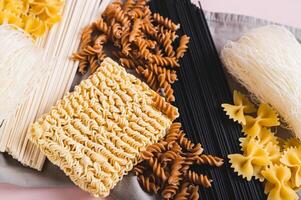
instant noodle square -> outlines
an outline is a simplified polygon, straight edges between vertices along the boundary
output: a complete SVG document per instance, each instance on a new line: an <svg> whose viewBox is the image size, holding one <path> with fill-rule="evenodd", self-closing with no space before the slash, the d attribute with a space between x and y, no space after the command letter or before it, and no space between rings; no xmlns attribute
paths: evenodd
<svg viewBox="0 0 301 200"><path fill-rule="evenodd" d="M70 178L75 184L97 197L99 196L103 197L108 196L110 191L141 159L140 154L147 146L156 142L160 139L164 137L166 131L170 126L173 120L178 117L178 113L177 109L167 102L160 96L137 78L129 73L110 58L106 58L95 73L75 87L74 92L68 94L53 107L50 112L31 125L30 132L30 140L36 144L52 163L59 166Z"/></svg>

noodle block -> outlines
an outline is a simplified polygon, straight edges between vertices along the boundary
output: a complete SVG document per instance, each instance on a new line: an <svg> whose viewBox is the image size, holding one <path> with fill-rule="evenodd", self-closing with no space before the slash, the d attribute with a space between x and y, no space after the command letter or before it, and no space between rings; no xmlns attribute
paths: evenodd
<svg viewBox="0 0 301 200"><path fill-rule="evenodd" d="M166 131L171 125L173 120L178 117L178 110L166 101L144 83L132 75L128 74L125 70L111 59L107 57L101 64L95 73L75 87L74 92L68 94L53 107L50 112L31 125L30 132L30 139L45 153L49 160L60 167L70 178L73 182L84 190L96 197L100 196L103 197L108 196L110 191L141 159L140 152L146 149L146 147L156 142L164 137Z"/></svg>

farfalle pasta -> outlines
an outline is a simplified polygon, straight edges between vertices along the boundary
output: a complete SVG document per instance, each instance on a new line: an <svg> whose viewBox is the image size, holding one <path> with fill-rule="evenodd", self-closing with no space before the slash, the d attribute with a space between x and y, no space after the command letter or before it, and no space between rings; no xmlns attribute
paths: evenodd
<svg viewBox="0 0 301 200"><path fill-rule="evenodd" d="M174 118L172 119L153 106L153 98L156 93L140 80L129 74L120 66L109 58L106 58L96 72L86 80L82 81L80 85L76 86L74 92L67 95L52 108L50 112L31 126L31 140L45 153L49 160L60 167L70 178L76 185L96 196L107 196L109 192L125 174L126 174L141 160L140 153L147 146L161 139L165 134L165 130L171 125L173 119L176 118L175 112L177 112L176 108L170 106L174 111ZM160 168L160 163L153 159L149 162L153 166L154 170ZM146 187L157 188L149 183L149 179L140 179L145 184L149 185ZM158 171L156 174L164 179L164 171Z"/></svg>
<svg viewBox="0 0 301 200"><path fill-rule="evenodd" d="M294 187L300 187L301 185L301 147L291 147L284 152L280 159L281 163L290 168L291 170L291 182Z"/></svg>
<svg viewBox="0 0 301 200"><path fill-rule="evenodd" d="M273 108L266 104L260 104L260 105L257 112L257 116L255 117L249 116L245 116L246 121L246 125L243 125L243 133L244 131L246 135L251 136L256 136L259 134L263 127L270 127L279 126L280 124L279 120L278 115Z"/></svg>
<svg viewBox="0 0 301 200"><path fill-rule="evenodd" d="M262 147L256 140L249 140L243 147L243 155L239 154L232 154L228 155L229 161L231 163L231 167L235 169L233 170L239 174L237 175L240 175L250 181L253 176L260 179L262 182L263 180L260 173L262 169L263 168L270 164L268 152L264 149Z"/></svg>
<svg viewBox="0 0 301 200"><path fill-rule="evenodd" d="M222 104L222 106L226 112L230 119L232 119L237 122L244 125L246 124L245 114L248 113L252 113L256 112L255 106L243 95L239 92L235 90L233 93L233 99L234 105L228 104Z"/></svg>
<svg viewBox="0 0 301 200"><path fill-rule="evenodd" d="M0 24L12 24L22 29L31 35L34 39L41 36L48 30L56 23L60 21L62 9L64 5L65 1L63 0L30 0L32 1L26 0L0 0Z"/></svg>
<svg viewBox="0 0 301 200"><path fill-rule="evenodd" d="M263 177L267 180L267 182L265 186L265 193L268 193L268 200L294 200L298 199L298 195L297 194L291 187L289 183L291 176L291 172L288 167L287 167L283 165L272 165L264 170L262 173Z"/></svg>
<svg viewBox="0 0 301 200"><path fill-rule="evenodd" d="M278 115L268 104L260 104L259 108L255 117L250 115L244 115L243 111L241 115L246 118L246 125L242 124L245 137L239 138L242 154L228 154L229 162L232 163L231 167L240 175L250 181L253 176L261 181L265 181L265 193L268 194L268 199L277 199L281 200L286 199L298 199L297 193L293 190L300 188L301 184L301 142L296 138L283 139L276 137L274 131L272 131L273 127L280 125ZM229 115L229 111L226 109L227 115ZM236 122L237 120L230 116Z"/></svg>

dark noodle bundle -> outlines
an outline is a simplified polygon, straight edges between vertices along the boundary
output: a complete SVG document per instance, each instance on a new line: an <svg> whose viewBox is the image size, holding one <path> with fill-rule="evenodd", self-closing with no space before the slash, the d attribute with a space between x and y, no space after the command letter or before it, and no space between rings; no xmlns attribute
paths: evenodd
<svg viewBox="0 0 301 200"><path fill-rule="evenodd" d="M153 12L157 12L164 16L169 18L176 22L181 24L181 31L190 36L190 41L188 51L180 63L182 67L178 74L179 81L174 85L176 104L180 112L180 120L186 133L194 142L198 142L204 145L206 153L213 154L221 157L226 158L228 154L240 152L238 140L241 135L241 128L226 117L223 112L220 105L224 102L232 102L232 96L227 83L218 54L215 47L202 9L198 8L188 0L153 0L150 4ZM210 168L205 170L201 168L196 169L205 174L207 173L214 181L211 189L200 189L200 197L206 199L265 199L262 185L259 181L253 180L248 182L237 176L230 167L227 160L222 168L214 169Z"/></svg>

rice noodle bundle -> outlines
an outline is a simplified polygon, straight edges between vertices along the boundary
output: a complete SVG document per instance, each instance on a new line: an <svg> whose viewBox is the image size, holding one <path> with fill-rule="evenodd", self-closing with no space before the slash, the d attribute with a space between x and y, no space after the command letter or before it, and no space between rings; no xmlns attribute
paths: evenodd
<svg viewBox="0 0 301 200"><path fill-rule="evenodd" d="M1 25L0 28L0 96L0 120L3 120L9 113L13 112L22 101L30 94L37 83L37 81L45 71L45 65L41 65L39 62L41 61L42 54L41 50L35 47L31 39L22 31L14 28L8 25Z"/></svg>
<svg viewBox="0 0 301 200"><path fill-rule="evenodd" d="M301 138L301 46L296 39L293 34L283 27L272 25L255 29L247 33L235 42L229 41L224 47L221 52L221 57L224 64L228 71L260 101L269 104L277 110L289 127L297 137Z"/></svg>

